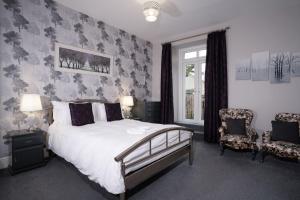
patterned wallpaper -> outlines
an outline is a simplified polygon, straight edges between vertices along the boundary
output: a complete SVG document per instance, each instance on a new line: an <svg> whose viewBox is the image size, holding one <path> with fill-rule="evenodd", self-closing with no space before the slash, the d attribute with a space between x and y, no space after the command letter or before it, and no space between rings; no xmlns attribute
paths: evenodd
<svg viewBox="0 0 300 200"><path fill-rule="evenodd" d="M151 97L152 44L124 31L108 25L100 21L66 7L52 0L0 0L0 45L1 49L0 56L0 128L1 132L0 145L0 158L8 154L8 145L4 145L4 138L7 130L27 128L32 124L38 125L46 129L45 114L40 113L41 118L33 118L19 111L20 96L24 93L38 93L53 100L72 100L78 98L94 98L112 102L117 101L121 95L132 95L139 99L147 99ZM113 77L102 76L59 72L54 70L54 45L56 41L65 44L96 51L114 56Z"/></svg>

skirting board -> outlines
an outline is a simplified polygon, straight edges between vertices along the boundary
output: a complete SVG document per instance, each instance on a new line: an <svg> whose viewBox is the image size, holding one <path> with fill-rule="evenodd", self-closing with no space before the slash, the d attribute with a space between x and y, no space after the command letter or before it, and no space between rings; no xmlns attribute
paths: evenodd
<svg viewBox="0 0 300 200"><path fill-rule="evenodd" d="M3 169L8 167L10 158L11 157L8 156L0 158L0 169Z"/></svg>

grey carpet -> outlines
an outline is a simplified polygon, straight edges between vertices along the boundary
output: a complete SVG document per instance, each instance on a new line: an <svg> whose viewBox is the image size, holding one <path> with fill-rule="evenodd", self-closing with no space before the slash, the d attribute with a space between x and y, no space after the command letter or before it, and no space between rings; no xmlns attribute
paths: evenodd
<svg viewBox="0 0 300 200"><path fill-rule="evenodd" d="M195 160L193 166L189 166L187 160L183 160L152 179L144 184L129 192L129 200L195 200L199 199L204 200L225 200L229 199L234 200L240 199L245 200L258 200L262 199L283 200L300 200L300 163L285 161L269 156L263 164L258 161L250 161L250 153L242 153L226 150L224 156L219 156L219 152L216 145L199 142L195 142ZM73 166L67 163L62 158L54 158L44 167L36 169L13 176L10 176L6 170L0 171L0 200L56 200L60 199L69 200L93 200L118 199L117 197L106 192L97 185L88 180L86 176L81 175Z"/></svg>

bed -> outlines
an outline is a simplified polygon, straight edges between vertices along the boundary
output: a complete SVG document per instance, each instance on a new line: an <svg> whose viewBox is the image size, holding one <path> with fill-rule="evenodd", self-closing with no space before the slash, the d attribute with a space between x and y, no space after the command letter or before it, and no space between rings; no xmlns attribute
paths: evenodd
<svg viewBox="0 0 300 200"><path fill-rule="evenodd" d="M174 125L153 124L134 120L126 119L110 122L96 122L96 123L78 127L58 124L54 122L50 111L49 118L50 125L48 131L48 146L50 150L67 161L73 164L77 169L91 180L99 184L109 192L115 194L119 194L121 200L125 199L126 190L131 189L160 171L169 166L184 156L189 156L189 162L192 166L193 158L193 152L192 148L193 140L193 131L187 128ZM139 127L147 127L147 131L139 132ZM82 100L77 102L95 102L95 100Z"/></svg>

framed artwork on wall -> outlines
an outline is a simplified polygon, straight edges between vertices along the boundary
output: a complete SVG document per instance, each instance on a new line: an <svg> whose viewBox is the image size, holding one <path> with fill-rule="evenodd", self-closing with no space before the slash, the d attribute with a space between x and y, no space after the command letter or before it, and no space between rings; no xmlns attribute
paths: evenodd
<svg viewBox="0 0 300 200"><path fill-rule="evenodd" d="M245 59L240 61L236 64L235 73L236 71L236 80L251 80L251 60L249 59Z"/></svg>
<svg viewBox="0 0 300 200"><path fill-rule="evenodd" d="M55 43L55 70L60 71L74 73L78 73L95 75L108 76L112 76L113 66L113 56L108 55L104 54L98 52L80 48L75 47L59 43Z"/></svg>
<svg viewBox="0 0 300 200"><path fill-rule="evenodd" d="M300 52L298 53L293 53L291 57L292 59L291 74L291 76L295 77L298 76L299 78L300 74Z"/></svg>
<svg viewBox="0 0 300 200"><path fill-rule="evenodd" d="M271 84L282 83L289 83L292 77L300 77L300 52L296 52L292 53L288 52L284 52L274 53L270 54L268 50L264 52L253 53L251 59L239 60L235 65L235 79L238 80L266 81L269 80Z"/></svg>
<svg viewBox="0 0 300 200"><path fill-rule="evenodd" d="M269 51L265 51L263 52L253 53L252 56L252 81L267 81L269 78Z"/></svg>
<svg viewBox="0 0 300 200"><path fill-rule="evenodd" d="M275 53L271 55L270 60L270 82L273 83L286 83L290 82L290 74L291 70L292 58L288 52L286 53Z"/></svg>

